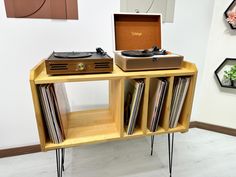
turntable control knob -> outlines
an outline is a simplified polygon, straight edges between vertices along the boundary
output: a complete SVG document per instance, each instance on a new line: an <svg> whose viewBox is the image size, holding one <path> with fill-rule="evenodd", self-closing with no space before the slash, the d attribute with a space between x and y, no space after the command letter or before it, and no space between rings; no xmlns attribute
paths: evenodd
<svg viewBox="0 0 236 177"><path fill-rule="evenodd" d="M85 70L85 64L83 63L78 63L77 68L77 69L81 71Z"/></svg>

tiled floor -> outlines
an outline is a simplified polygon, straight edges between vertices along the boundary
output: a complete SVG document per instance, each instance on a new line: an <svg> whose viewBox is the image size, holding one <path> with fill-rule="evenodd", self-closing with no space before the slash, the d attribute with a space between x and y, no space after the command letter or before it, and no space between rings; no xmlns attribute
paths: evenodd
<svg viewBox="0 0 236 177"><path fill-rule="evenodd" d="M92 145L83 146L66 150L66 157L64 177L169 177L168 166L167 135L164 135L155 137L155 151L153 156L150 156L150 138L143 138ZM177 133L175 139L173 169L173 177L236 177L236 137L221 134L198 129L192 129L188 132L183 134ZM56 177L55 151L50 152L32 154L0 159L0 177Z"/></svg>

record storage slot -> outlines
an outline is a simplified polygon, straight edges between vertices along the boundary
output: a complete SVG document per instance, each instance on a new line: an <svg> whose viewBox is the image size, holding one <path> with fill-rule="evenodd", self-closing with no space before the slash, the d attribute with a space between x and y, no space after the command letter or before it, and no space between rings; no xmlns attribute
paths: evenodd
<svg viewBox="0 0 236 177"><path fill-rule="evenodd" d="M168 120L169 116L169 112L168 111L170 99L172 92L173 81L173 77L162 77L160 78L156 77L152 77L154 78L150 78L150 81L148 103L147 123L147 134L151 133L155 133L164 132L168 130L168 125L169 121ZM161 93L157 96L156 94L155 96L157 90L160 85L160 81L163 80L167 81L166 82L166 86L165 91L162 92L164 95L161 95ZM155 123L157 128L154 132L154 130L150 130L150 125L152 121L153 116L151 111L154 109L154 106L156 110L157 108L155 115L156 119ZM160 101L159 106L158 105L154 105L155 103L155 101ZM159 116L159 120L157 116L158 116L158 112L160 115ZM163 96L163 100L161 100L161 97ZM159 83L156 82L158 81ZM155 97L156 95L156 99ZM161 105L162 103L162 107Z"/></svg>
<svg viewBox="0 0 236 177"><path fill-rule="evenodd" d="M66 126L61 127L61 131L66 132L65 138L63 142L59 143L53 143L52 139L49 138L49 131L46 125L45 116L43 111L40 97L39 88L46 84L37 84L37 95L39 103L39 113L40 121L43 126L41 126L41 143L46 150L50 150L56 148L73 144L83 144L90 143L96 141L102 141L112 139L120 138L122 133L121 128L121 102L122 96L121 91L122 87L122 81L119 79L113 79L108 81L109 83L109 90L108 88L109 96L109 104L107 108L102 108L87 110L71 111L71 107L67 110L69 111L65 113L67 117L66 117L65 121ZM64 102L68 101L66 97ZM64 84L63 82L59 84Z"/></svg>
<svg viewBox="0 0 236 177"><path fill-rule="evenodd" d="M192 106L192 102L191 99L193 95L192 89L194 89L194 84L193 79L194 81L194 76L189 75L185 75L183 76L174 77L174 80L172 92L172 96L171 103L171 105L173 100L175 95L175 93L174 95L177 80L180 78L185 78L189 79L189 81L185 96L183 100L183 102L182 106L180 110L179 119L177 116L178 122L177 120L177 125L173 127L170 126L171 122L171 117L172 105L170 107L169 126L169 130L172 131L176 129L181 128L189 127L189 121L188 117L190 116L191 112L192 111L188 108ZM184 92L184 87L183 90L182 92Z"/></svg>
<svg viewBox="0 0 236 177"><path fill-rule="evenodd" d="M142 78L131 78L124 80L124 114L123 118L124 118L123 122L124 126L124 137L133 136L137 136L142 135L144 134L144 130L143 121L145 118L144 111L145 113L145 103L144 105L145 94L148 90L146 86L148 84L147 83L146 79ZM140 83L139 91L137 87ZM134 110L132 115L132 106ZM129 132L132 128L133 126L133 131ZM132 86L133 88L135 90L132 90ZM135 112L136 112L136 116L135 117ZM136 97L135 95L136 92ZM133 102L133 107L132 105ZM131 116L134 115L133 117ZM136 111L135 110L136 107Z"/></svg>

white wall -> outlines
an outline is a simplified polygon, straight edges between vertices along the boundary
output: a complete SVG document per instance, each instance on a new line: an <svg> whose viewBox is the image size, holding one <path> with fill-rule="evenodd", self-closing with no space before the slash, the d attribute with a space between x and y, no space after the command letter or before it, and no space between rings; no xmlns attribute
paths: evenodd
<svg viewBox="0 0 236 177"><path fill-rule="evenodd" d="M79 21L19 19L7 19L5 16L4 3L0 0L0 38L1 68L0 73L1 77L0 108L0 149L11 147L35 144L39 142L38 137L29 83L29 70L42 58L46 57L53 51L79 51L89 51L93 50L98 46L102 47L112 54L112 42L111 13L119 11L119 0L79 0ZM200 85L202 70L205 58L209 27L211 19L211 11L213 0L204 0L200 1L192 0L176 0L175 19L174 24L167 24L163 25L163 47L165 48L184 55L190 61L197 63L200 73L198 83ZM106 88L106 84L101 84L97 88L97 93L104 92ZM85 99L79 94L73 93L74 98ZM107 96L105 93L99 101L103 102ZM194 112L192 117L196 117ZM197 98L199 94L197 90ZM84 88L89 87L85 85Z"/></svg>
<svg viewBox="0 0 236 177"><path fill-rule="evenodd" d="M56 51L92 51L99 45L111 53L112 49L112 40L111 17L113 12L119 12L119 0L79 0L79 19L78 21L27 19L7 19L5 14L4 1L0 1L0 42L1 64L0 77L1 75L0 110L0 149L10 147L35 144L39 142L38 137L34 113L29 82L29 70L43 58L48 56L53 50ZM103 90L103 86L96 88L99 94L99 90Z"/></svg>
<svg viewBox="0 0 236 177"><path fill-rule="evenodd" d="M215 1L214 11L213 16L208 45L204 71L203 74L204 78L203 78L201 94L200 93L201 100L199 106L198 113L196 114L198 122L200 121L214 124L234 128L236 128L236 111L235 107L236 103L236 90L232 89L222 89L219 85L214 76L214 72L217 67L222 63L225 58L236 58L236 32L231 30L229 26L225 21L223 14L225 10L229 5L232 1L224 0L219 1Z"/></svg>
<svg viewBox="0 0 236 177"><path fill-rule="evenodd" d="M190 120L196 120L197 118L196 114L198 110L199 104L199 91L201 87L203 69L206 58L207 47L209 32L211 24L212 14L213 10L214 0L202 0L198 1L194 0L176 0L175 10L174 23L168 23L163 26L163 32L162 30L163 36L163 47L171 51L184 55L185 59L192 62L196 64L198 68L198 77L195 95L192 115Z"/></svg>

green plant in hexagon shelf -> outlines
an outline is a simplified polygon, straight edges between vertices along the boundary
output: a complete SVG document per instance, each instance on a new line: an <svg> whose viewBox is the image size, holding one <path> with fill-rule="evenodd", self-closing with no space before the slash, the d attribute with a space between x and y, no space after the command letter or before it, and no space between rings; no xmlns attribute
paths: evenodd
<svg viewBox="0 0 236 177"><path fill-rule="evenodd" d="M227 86L231 86L236 87L236 65L235 65L231 67L229 71L224 71L224 75L222 80L222 84Z"/></svg>

